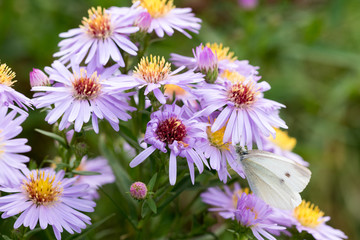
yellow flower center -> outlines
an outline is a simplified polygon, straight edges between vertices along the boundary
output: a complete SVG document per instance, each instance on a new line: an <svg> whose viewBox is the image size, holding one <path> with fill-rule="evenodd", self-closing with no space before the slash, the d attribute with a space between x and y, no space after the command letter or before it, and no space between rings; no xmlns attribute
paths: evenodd
<svg viewBox="0 0 360 240"><path fill-rule="evenodd" d="M249 192L249 188L242 188L244 189L239 189L239 190L234 192L232 198L233 205L236 209L237 205L237 201L238 203L239 198L242 194L243 193L249 194L250 190Z"/></svg>
<svg viewBox="0 0 360 240"><path fill-rule="evenodd" d="M209 141L211 145L221 150L229 150L229 145L232 143L224 143L223 140L225 130L226 126L223 127L217 131L213 132L211 132L211 126L208 126L206 130L208 138Z"/></svg>
<svg viewBox="0 0 360 240"><path fill-rule="evenodd" d="M83 18L82 23L82 27L80 24L80 27L85 29L89 35L90 34L93 37L98 38L102 38L104 39L108 37L112 34L110 15L105 12L105 9L103 9L99 6L95 9L93 6L92 8L88 10L89 18Z"/></svg>
<svg viewBox="0 0 360 240"><path fill-rule="evenodd" d="M36 170L36 175L32 172L26 181L24 180L22 187L27 192L29 199L38 205L48 205L57 202L62 194L63 190L59 182L56 184L54 183L55 179L55 175L45 174L45 171L40 171Z"/></svg>
<svg viewBox="0 0 360 240"><path fill-rule="evenodd" d="M230 48L228 47L224 47L222 43L219 44L215 43L206 43L206 46L210 48L214 54L216 52L218 60L229 60L230 62L234 62L237 58L235 57L233 52L230 52Z"/></svg>
<svg viewBox="0 0 360 240"><path fill-rule="evenodd" d="M16 75L15 72L12 71L10 67L9 67L5 64L1 64L0 67L0 84L2 84L10 87L16 82L15 80L13 81Z"/></svg>
<svg viewBox="0 0 360 240"><path fill-rule="evenodd" d="M94 72L89 78L85 69L80 69L80 76L78 76L75 72L74 75L74 81L72 82L73 90L73 94L74 98L82 100L87 99L85 100L90 100L96 98L99 94L101 90L101 85L99 82L99 76L97 76L97 72Z"/></svg>
<svg viewBox="0 0 360 240"><path fill-rule="evenodd" d="M221 73L220 77L225 78L227 79L233 83L239 83L244 81L245 80L245 76L244 76L239 73L235 71L233 71L225 70L225 71Z"/></svg>
<svg viewBox="0 0 360 240"><path fill-rule="evenodd" d="M171 64L167 62L166 62L164 57L156 56L158 57L150 55L150 58L146 57L143 57L138 65L138 67L135 67L134 76L138 77L144 80L148 83L158 83L166 79L171 71Z"/></svg>
<svg viewBox="0 0 360 240"><path fill-rule="evenodd" d="M306 227L315 228L324 221L321 219L324 215L324 214L318 207L313 204L310 203L303 200L301 204L297 207L294 210L293 214L294 216L302 225Z"/></svg>
<svg viewBox="0 0 360 240"><path fill-rule="evenodd" d="M140 0L140 4L143 8L147 9L148 13L150 14L152 18L157 18L161 17L165 15L173 9L176 7L173 4L173 0ZM136 2L138 0L133 0L133 2Z"/></svg>
<svg viewBox="0 0 360 240"><path fill-rule="evenodd" d="M281 148L281 149L289 151L292 151L296 144L296 139L292 137L289 137L287 132L283 131L279 129L275 129L276 133L276 137L274 140L274 138L270 136L269 139L272 142Z"/></svg>

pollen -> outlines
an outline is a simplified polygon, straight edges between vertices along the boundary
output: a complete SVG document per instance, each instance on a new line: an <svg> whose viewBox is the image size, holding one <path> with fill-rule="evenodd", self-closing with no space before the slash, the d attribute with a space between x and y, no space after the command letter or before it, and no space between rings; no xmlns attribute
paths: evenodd
<svg viewBox="0 0 360 240"><path fill-rule="evenodd" d="M254 88L253 83L244 81L233 84L229 92L228 93L228 97L229 101L233 102L236 108L244 108L248 107L256 101L256 97L258 93Z"/></svg>
<svg viewBox="0 0 360 240"><path fill-rule="evenodd" d="M101 85L99 82L99 76L97 76L97 72L94 72L89 78L87 72L85 69L80 69L80 76L76 73L74 73L74 80L72 84L73 88L73 94L74 98L81 100L90 100L95 98L100 94L101 90Z"/></svg>
<svg viewBox="0 0 360 240"><path fill-rule="evenodd" d="M147 9L148 13L150 14L152 18L159 18L164 16L168 13L173 9L175 8L174 3L173 5L173 0L140 0L140 4L143 8ZM132 1L134 2L138 1L136 0Z"/></svg>
<svg viewBox="0 0 360 240"><path fill-rule="evenodd" d="M143 57L138 65L138 67L135 67L134 76L138 77L144 80L148 83L158 83L166 79L168 79L167 78L171 71L171 64L167 62L166 62L164 57L150 55L150 57Z"/></svg>
<svg viewBox="0 0 360 240"><path fill-rule="evenodd" d="M296 144L296 139L292 137L289 137L287 132L276 128L275 130L276 132L276 136L275 140L274 138L270 136L269 139L272 142L281 148L281 149L289 151L292 151Z"/></svg>
<svg viewBox="0 0 360 240"><path fill-rule="evenodd" d="M88 34L95 38L104 39L108 37L112 34L112 30L111 23L110 14L106 14L105 9L103 9L99 6L96 8L92 7L92 8L88 10L89 18L84 17L82 21L82 25L80 25L80 27L85 29Z"/></svg>
<svg viewBox="0 0 360 240"><path fill-rule="evenodd" d="M48 205L57 202L62 194L63 190L61 186L60 187L61 182L55 183L55 175L46 174L45 171L39 171L37 170L35 175L33 172L29 175L27 180L24 180L22 187L27 192L28 198L32 201L37 205Z"/></svg>
<svg viewBox="0 0 360 240"><path fill-rule="evenodd" d="M232 83L236 83L243 82L245 80L245 76L244 76L239 73L235 71L233 71L225 70L220 76L220 77L225 78L232 82Z"/></svg>
<svg viewBox="0 0 360 240"><path fill-rule="evenodd" d="M223 140L225 130L226 126L223 127L217 131L213 132L211 132L211 126L208 126L206 130L206 131L208 138L209 141L211 145L221 150L229 150L229 147L231 143L224 143Z"/></svg>
<svg viewBox="0 0 360 240"><path fill-rule="evenodd" d="M187 132L186 127L182 122L182 121L175 117L170 117L159 124L155 132L159 140L163 142L168 144L172 144L175 140L181 143L186 147L188 145L184 143L183 140L187 135Z"/></svg>
<svg viewBox="0 0 360 240"><path fill-rule="evenodd" d="M0 67L0 84L7 85L5 86L11 87L16 81L17 80L13 80L16 76L15 72L12 71L10 67L9 67L5 64L1 64Z"/></svg>
<svg viewBox="0 0 360 240"><path fill-rule="evenodd" d="M206 46L210 48L214 54L216 52L219 61L222 60L230 60L228 61L233 62L238 59L234 56L234 52L230 52L230 48L228 47L224 47L222 43L218 44L219 43L206 43Z"/></svg>
<svg viewBox="0 0 360 240"><path fill-rule="evenodd" d="M293 213L295 217L302 225L306 227L315 228L320 224L324 222L325 221L321 219L324 215L324 214L318 207L313 204L310 203L303 200L301 204L297 207L295 208Z"/></svg>

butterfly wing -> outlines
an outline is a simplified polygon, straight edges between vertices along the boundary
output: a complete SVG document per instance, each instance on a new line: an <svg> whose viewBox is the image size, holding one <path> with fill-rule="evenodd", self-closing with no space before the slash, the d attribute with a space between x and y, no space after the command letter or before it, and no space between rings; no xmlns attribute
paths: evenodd
<svg viewBox="0 0 360 240"><path fill-rule="evenodd" d="M304 189L310 180L311 172L305 167L287 158L268 152L256 150L250 150L247 155L243 155L241 161L251 189L252 191L266 202L272 206L283 209L292 209L301 203L301 197L299 193Z"/></svg>

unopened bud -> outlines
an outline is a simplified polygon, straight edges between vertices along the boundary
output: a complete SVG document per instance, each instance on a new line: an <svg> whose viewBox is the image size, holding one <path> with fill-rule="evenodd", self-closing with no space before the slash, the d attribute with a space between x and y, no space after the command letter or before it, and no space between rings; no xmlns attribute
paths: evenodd
<svg viewBox="0 0 360 240"><path fill-rule="evenodd" d="M50 84L49 78L48 78L44 72L39 69L33 68L33 70L34 71L30 72L30 83L31 87L40 86L49 86Z"/></svg>
<svg viewBox="0 0 360 240"><path fill-rule="evenodd" d="M195 52L193 49L193 53L197 63L198 68L202 74L203 73L205 76L205 80L209 83L214 83L217 78L218 74L218 61L216 53L214 54L210 48L206 46L205 47L201 44L200 46L196 47Z"/></svg>
<svg viewBox="0 0 360 240"><path fill-rule="evenodd" d="M130 193L133 198L137 200L141 200L146 198L147 194L147 188L145 184L141 182L136 182L132 184L130 188Z"/></svg>
<svg viewBox="0 0 360 240"><path fill-rule="evenodd" d="M142 12L135 21L135 25L139 27L141 32L147 32L151 25L151 21L152 21L151 15L147 12Z"/></svg>

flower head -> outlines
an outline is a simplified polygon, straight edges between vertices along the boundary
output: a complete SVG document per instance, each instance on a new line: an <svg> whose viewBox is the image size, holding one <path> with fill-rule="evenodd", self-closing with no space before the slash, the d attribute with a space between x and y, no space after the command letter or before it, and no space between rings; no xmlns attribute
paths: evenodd
<svg viewBox="0 0 360 240"><path fill-rule="evenodd" d="M31 107L32 101L22 94L14 90L12 87L16 80L14 80L16 74L5 63L4 63L0 65L0 106L11 107L9 108L13 109L18 112L25 115L29 115L23 110L19 108L22 108L26 110L27 110L27 107ZM19 107L15 105L14 105L16 103Z"/></svg>
<svg viewBox="0 0 360 240"><path fill-rule="evenodd" d="M127 102L128 97L132 93L123 93L121 90L129 89L125 87L114 93L112 89L112 82L108 80L117 69L117 64L107 69L101 68L94 69L90 64L85 68L78 65L72 65L72 73L59 61L55 61L52 65L52 68L46 68L50 74L49 79L57 83L52 86L41 86L32 88L33 91L44 91L48 94L37 97L34 101L37 108L48 107L52 108L45 119L49 124L53 124L62 116L58 129L63 130L70 123L74 123L74 129L79 133L84 123L87 123L92 117L92 125L96 133L98 133L98 119L106 119L117 132L119 129L119 119L126 121L132 117L126 111L136 110L129 106ZM54 104L54 108L50 107Z"/></svg>
<svg viewBox="0 0 360 240"><path fill-rule="evenodd" d="M151 18L151 24L148 30L148 33L155 31L160 38L164 37L164 33L170 36L172 36L174 32L174 29L182 33L187 37L191 38L190 34L188 34L185 30L196 33L198 33L201 26L200 24L201 20L195 17L190 8L176 8L172 0L140 0L140 4L141 8L146 10L150 14ZM132 2L137 2L136 0Z"/></svg>
<svg viewBox="0 0 360 240"><path fill-rule="evenodd" d="M137 18L135 21L135 25L139 27L140 31L147 32L151 25L151 20L152 22L151 15L147 12L142 12Z"/></svg>
<svg viewBox="0 0 360 240"><path fill-rule="evenodd" d="M113 12L100 7L88 9L88 18L84 17L82 21L82 25L78 28L72 29L65 33L61 33L59 37L66 38L59 43L60 51L54 54L54 57L59 57L61 62L66 63L70 61L78 64L85 60L85 64L90 63L96 66L101 66L106 65L110 58L111 58L121 66L125 66L125 64L121 54L120 49L131 55L136 55L138 49L135 44L129 40L129 35L138 31L139 27L133 27L134 22L140 13L136 8L137 4L120 14L113 14Z"/></svg>
<svg viewBox="0 0 360 240"><path fill-rule="evenodd" d="M127 77L122 76L113 80L117 80L117 84L116 86L121 88L125 86L137 87L146 87L144 94L147 95L152 91L156 98L161 104L165 104L166 100L164 95L160 88L164 85L172 84L180 87L185 90L189 90L189 85L200 82L204 81L202 74L189 71L183 73L177 74L185 68L179 68L175 71L171 71L171 64L165 61L164 57L150 55L150 57L143 57L131 76Z"/></svg>
<svg viewBox="0 0 360 240"><path fill-rule="evenodd" d="M40 86L46 86L50 85L50 82L48 78L44 72L39 69L33 68L33 70L34 71L30 72L30 83L31 87Z"/></svg>
<svg viewBox="0 0 360 240"><path fill-rule="evenodd" d="M56 239L61 239L61 233L64 229L71 234L82 231L80 230L86 228L86 224L90 224L90 218L79 211L90 212L94 210L95 202L82 199L86 194L87 185L73 185L77 178L64 179L65 171L56 172L48 169L49 170L34 170L21 177L21 182L16 186L1 190L12 193L8 195L0 198L0 211L5 212L1 215L4 219L15 215L21 213L15 222L14 228L18 228L22 225L33 230L39 221L41 229L46 229L48 225L52 226Z"/></svg>
<svg viewBox="0 0 360 240"><path fill-rule="evenodd" d="M92 159L88 159L85 156L76 170L79 171L86 171L99 173L99 175L82 175L78 177L76 184L89 184L87 199L98 199L100 195L96 192L100 186L111 183L115 182L115 177L111 168L108 164L108 162L104 157L99 157Z"/></svg>
<svg viewBox="0 0 360 240"><path fill-rule="evenodd" d="M144 141L149 146L131 161L130 167L134 167L140 164L157 149L165 153L170 149L169 172L170 185L174 185L176 181L177 169L177 156L186 158L189 167L191 180L194 184L195 177L194 168L194 162L200 173L204 170L203 164L208 165L199 147L200 142L204 140L205 136L205 125L194 119L191 119L187 116L185 106L181 107L174 105L164 105L161 110L152 113L151 119L147 125Z"/></svg>
<svg viewBox="0 0 360 240"><path fill-rule="evenodd" d="M133 198L137 200L141 200L146 198L147 194L147 187L144 183L140 182L134 182L130 187L130 193Z"/></svg>
<svg viewBox="0 0 360 240"><path fill-rule="evenodd" d="M21 123L25 121L27 115L21 115L17 117L16 111L10 111L8 114L8 109L5 107L1 107L0 110L0 170L0 185L7 186L15 184L19 182L20 170L26 169L25 163L29 161L29 158L23 155L19 155L22 153L28 152L32 149L26 145L27 139L22 138L12 139L15 137L22 131Z"/></svg>
<svg viewBox="0 0 360 240"><path fill-rule="evenodd" d="M214 54L211 49L206 46L204 48L201 43L201 45L197 47L195 51L193 49L193 51L196 61L197 66L201 72L205 75L205 78L207 82L212 83L217 79L218 75L218 60L215 52L215 54Z"/></svg>

